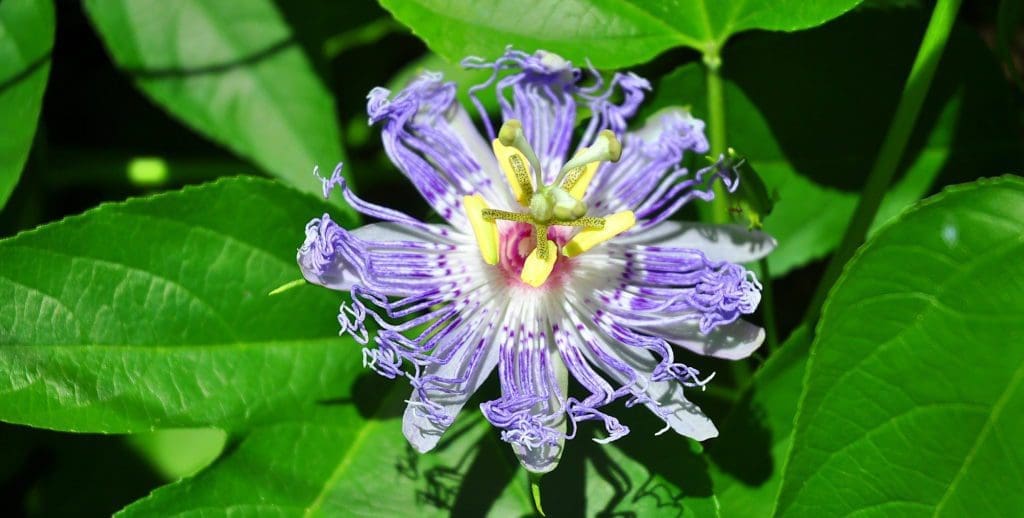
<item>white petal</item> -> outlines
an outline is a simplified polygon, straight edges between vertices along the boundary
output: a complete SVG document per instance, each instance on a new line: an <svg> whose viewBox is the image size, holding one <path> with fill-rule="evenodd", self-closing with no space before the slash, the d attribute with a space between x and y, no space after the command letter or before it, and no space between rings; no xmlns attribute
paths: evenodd
<svg viewBox="0 0 1024 518"><path fill-rule="evenodd" d="M432 364L423 369L422 376L436 375L448 378L457 378L463 375L475 348L469 346L475 344L483 337L489 341L483 345L484 349L475 370L465 382L452 387L452 392L427 390L431 400L441 405L447 414L454 419L468 400L484 382L497 365L499 356L498 337L500 333L488 332L485 325L482 329L473 335L447 364L441 365ZM418 451L422 453L432 450L448 427L433 422L417 412L416 407L421 400L414 390L403 417L403 432L410 444ZM438 348L443 348L447 345L443 340Z"/></svg>
<svg viewBox="0 0 1024 518"><path fill-rule="evenodd" d="M322 272L309 266L305 251L300 249L296 257L304 277L308 281L334 290L347 291L355 284L363 282L356 267L338 258ZM358 238L373 243L404 242L435 243L439 241L439 237L425 232L396 223L387 222L366 225L346 232ZM451 232L450 227L446 227L452 237L458 237L458 233ZM308 255L316 255L316 251L311 251Z"/></svg>
<svg viewBox="0 0 1024 518"><path fill-rule="evenodd" d="M510 305L508 317L510 322L524 322L525 328L520 331L518 338L505 339L501 347L517 356L517 362L522 360L521 352L531 348L541 353L533 359L544 358L543 364L549 369L546 373L541 361L534 361L526 365L504 365L502 367L531 370L529 377L536 381L546 379L555 385L540 381L526 384L520 376L515 376L516 387L502 386L503 394L508 395L506 391L514 388L520 393L538 394L538 383L544 383L550 392L545 410L538 405L534 407L535 415L547 426L561 434L556 444L545 443L535 449L516 443L512 444L513 451L525 469L533 473L546 473L556 469L564 448L564 437L568 424L565 408L569 374L560 357L552 333L544 330L550 329L550 322L556 320L560 311L550 296L530 299L523 297Z"/></svg>
<svg viewBox="0 0 1024 518"><path fill-rule="evenodd" d="M706 335L701 334L696 323L674 323L660 326L654 325L636 327L639 331L661 337L675 344L702 355L731 360L739 360L749 357L763 342L765 338L765 331L761 328L740 319L730 324L719 326Z"/></svg>
<svg viewBox="0 0 1024 518"><path fill-rule="evenodd" d="M519 204L515 199L504 175L500 169L490 143L486 141L474 124L467 112L461 107L454 108L449 120L450 130L460 139L466 150L480 166L482 177L486 179L479 185L474 186L477 192L483 196L491 207L509 210L520 210Z"/></svg>
<svg viewBox="0 0 1024 518"><path fill-rule="evenodd" d="M686 399L683 385L675 381L661 381L657 382L649 382L645 394L653 400L645 405L659 415L668 411L668 415L664 416L668 425L679 434L701 441L718 436L717 429L711 420L702 412L698 406ZM640 373L648 376L659 362L650 351L619 344L609 348L609 353L618 358ZM607 374L619 378L619 382L625 382L624 376L613 369L606 369Z"/></svg>
<svg viewBox="0 0 1024 518"><path fill-rule="evenodd" d="M561 439L557 445L545 444L537 448L530 448L517 444L512 444L513 450L523 467L532 473L543 474L553 471L558 465L564 446L564 439Z"/></svg>
<svg viewBox="0 0 1024 518"><path fill-rule="evenodd" d="M408 241L412 242L435 243L439 240L437 237L407 226L391 222L381 222L365 225L357 228L350 231L352 235L366 241L383 242Z"/></svg>
<svg viewBox="0 0 1024 518"><path fill-rule="evenodd" d="M683 385L676 381L650 381L650 376L659 362L652 352L646 349L628 346L607 337L598 329L590 328L586 333L596 339L607 354L633 369L641 379L646 380L646 388L634 387L634 394L647 396L650 400L644 404L656 414L663 417L668 425L679 434L701 441L718 436L718 431L712 421L694 404L685 398ZM629 383L630 379L626 374L600 360L595 354L586 347L579 348L590 362L598 366L611 378L621 384Z"/></svg>
<svg viewBox="0 0 1024 518"><path fill-rule="evenodd" d="M669 220L661 223L647 231L625 236L615 242L620 244L669 247L701 250L709 259L717 261L726 261L739 264L753 262L767 256L776 246L776 240L764 232L750 230L740 225L716 225L673 221Z"/></svg>

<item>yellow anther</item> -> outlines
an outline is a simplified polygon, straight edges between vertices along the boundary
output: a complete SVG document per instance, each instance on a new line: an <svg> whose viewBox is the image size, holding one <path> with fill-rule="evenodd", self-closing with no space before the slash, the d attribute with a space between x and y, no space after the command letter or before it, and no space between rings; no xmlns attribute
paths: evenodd
<svg viewBox="0 0 1024 518"><path fill-rule="evenodd" d="M604 218L605 222L603 228L586 228L578 233L563 247L562 252L566 257L574 257L600 244L633 227L636 221L632 211L623 211Z"/></svg>
<svg viewBox="0 0 1024 518"><path fill-rule="evenodd" d="M517 201L523 206L529 206L533 191L528 162L525 156L516 148L504 145L498 138L492 142L492 147L499 164L508 182Z"/></svg>
<svg viewBox="0 0 1024 518"><path fill-rule="evenodd" d="M555 224L560 226L579 227L586 227L600 229L604 227L605 223L605 218L587 216L569 221L560 221Z"/></svg>
<svg viewBox="0 0 1024 518"><path fill-rule="evenodd" d="M532 223L532 219L529 214L512 212L495 209L486 208L482 210L482 215L485 220L490 221L500 220L517 222Z"/></svg>
<svg viewBox="0 0 1024 518"><path fill-rule="evenodd" d="M562 188L575 198L582 201L588 187L595 174L597 169L600 165L600 162L592 162L585 165L569 171L561 185Z"/></svg>
<svg viewBox="0 0 1024 518"><path fill-rule="evenodd" d="M550 275L557 259L557 251L556 244L550 240L546 240L546 246L539 246L532 251L525 261L521 274L521 280L525 283L535 288L543 285Z"/></svg>
<svg viewBox="0 0 1024 518"><path fill-rule="evenodd" d="M463 207L472 227L483 260L490 265L498 264L499 240L498 228L495 221L484 218L483 213L487 206L483 197L478 194L463 197Z"/></svg>

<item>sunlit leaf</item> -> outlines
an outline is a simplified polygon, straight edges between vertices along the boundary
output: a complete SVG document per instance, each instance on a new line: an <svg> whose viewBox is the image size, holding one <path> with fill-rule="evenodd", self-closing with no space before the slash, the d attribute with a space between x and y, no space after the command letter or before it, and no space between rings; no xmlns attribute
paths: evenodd
<svg viewBox="0 0 1024 518"><path fill-rule="evenodd" d="M307 220L328 208L311 197L267 181L237 177L168 194L98 207L84 214L0 241L0 420L69 431L124 432L161 428L213 426L230 429L306 413L303 409L342 390L359 367L358 346L339 337L332 316L337 310L339 295L316 287L299 287L271 297L269 291L301 276L293 258Z"/></svg>
<svg viewBox="0 0 1024 518"><path fill-rule="evenodd" d="M497 0L470 1L448 0L381 0L381 4L425 41L436 52L454 62L470 55L492 58L510 43L527 51L545 49L580 63L589 58L594 65L601 67L620 67L645 62L671 47L686 46L702 51L720 47L732 34L751 29L791 31L820 25L857 5L861 0L820 0L813 2L798 0L735 0L660 2L633 0L531 0L508 2Z"/></svg>
<svg viewBox="0 0 1024 518"><path fill-rule="evenodd" d="M371 380L363 387L391 394L376 408L368 401L380 399L357 386L352 396L366 404L361 406L350 401L325 405L304 420L257 428L216 464L196 476L157 490L149 497L129 506L120 516L146 516L205 511L262 513L283 516L333 516L353 514L372 516L446 516L456 508L475 517L488 511L518 467L493 454L496 439L484 436L493 431L479 414L463 415L441 442L436 452L420 455L408 445L401 431L400 409L408 387ZM528 513L531 505L523 487L518 499L498 503L515 514Z"/></svg>
<svg viewBox="0 0 1024 518"><path fill-rule="evenodd" d="M890 515L931 516L1012 516L1024 508L1024 451L1018 445L1024 433L1024 273L1024 179L1005 177L950 188L909 210L867 242L849 264L826 301L810 361L792 447L777 508L780 516Z"/></svg>
<svg viewBox="0 0 1024 518"><path fill-rule="evenodd" d="M258 428L222 460L194 477L158 490L153 495L126 508L123 516L243 509L287 516L332 516L349 513L379 516L484 516L520 516L534 513L526 475L496 430L469 407L431 453L419 455L405 442L399 417L408 386L365 377L340 404L323 407L303 421ZM651 437L649 429L618 443L602 446L583 437L569 443L559 468L541 480L543 505L549 516L633 512L646 516L716 516L716 505L704 462L688 449L686 440L676 436ZM670 457L648 444L673 450ZM374 409L383 392L387 400Z"/></svg>
<svg viewBox="0 0 1024 518"><path fill-rule="evenodd" d="M130 435L124 438L130 446L167 480L172 481L192 474L207 466L220 455L225 446L227 437L224 431L216 429L170 429Z"/></svg>

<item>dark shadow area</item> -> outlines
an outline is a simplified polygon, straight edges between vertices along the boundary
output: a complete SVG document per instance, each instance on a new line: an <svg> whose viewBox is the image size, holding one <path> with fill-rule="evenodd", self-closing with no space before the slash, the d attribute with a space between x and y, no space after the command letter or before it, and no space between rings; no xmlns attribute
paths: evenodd
<svg viewBox="0 0 1024 518"><path fill-rule="evenodd" d="M787 337L801 324L810 301L827 266L827 258L811 262L799 268L794 269L782 276L772 281L778 286L784 286L785 290L779 290L776 294L777 299L774 308L779 337Z"/></svg>
<svg viewBox="0 0 1024 518"><path fill-rule="evenodd" d="M301 47L317 73L323 80L326 85L332 84L329 61L331 56L325 56L325 42L332 37L358 30L362 27L388 14L375 2L324 2L320 0L275 0L275 4L288 25L292 29L293 37ZM315 12L318 16L309 16ZM346 75L339 78L345 79Z"/></svg>
<svg viewBox="0 0 1024 518"><path fill-rule="evenodd" d="M118 436L64 434L4 424L0 424L0 434L3 438L0 453L4 460L0 465L0 515L7 517L25 516L30 517L98 517L109 516L166 482Z"/></svg>
<svg viewBox="0 0 1024 518"><path fill-rule="evenodd" d="M117 69L84 13L81 2L57 2L57 31L53 54L53 62L44 101L40 124L45 142L42 152L48 153L54 149L88 149L106 153L121 151L137 154L172 155L207 155L229 157L228 153L190 130L171 118L135 88L129 77Z"/></svg>
<svg viewBox="0 0 1024 518"><path fill-rule="evenodd" d="M681 516L686 512L688 497L706 498L712 496L712 484L705 460L690 448L688 441L672 433L654 437L661 423L644 408L625 409L615 408L615 414L632 428L631 434L609 445L593 442L597 428L593 423L582 423L576 438L566 441L565 448L557 469L541 477L540 486L544 509L548 516L586 516L589 509L601 517L636 517L637 513L621 510L636 506L653 507L666 510L677 510ZM523 485L521 489L511 488L513 492L521 491L524 498L529 499L529 488L523 483L521 468L510 445L497 439L501 432L482 422L487 429L474 447L477 451L462 479L462 486L451 508L453 516L482 516L488 511L510 483ZM610 453L610 448L617 448L639 464L628 469L616 462ZM588 480L588 474L598 476L601 481ZM597 490L590 484L608 485ZM436 488L431 494L445 494ZM588 496L600 500L588 502ZM588 465L594 469L588 473Z"/></svg>
<svg viewBox="0 0 1024 518"><path fill-rule="evenodd" d="M708 497L713 494L711 481L706 463L699 453L694 451L695 444L670 430L660 435L654 435L664 427L664 423L658 419L645 407L636 407L618 413L619 420L630 425L631 434L614 443L633 459L679 488L680 493L668 500L679 501L688 496L699 497ZM669 504L664 495L659 493L657 483L649 479L638 485L639 490L636 499L647 498L657 498L659 507Z"/></svg>
<svg viewBox="0 0 1024 518"><path fill-rule="evenodd" d="M456 499L467 480L470 460L479 449L481 445L475 444L460 454L457 462L451 465L438 464L425 469L421 472L415 469L420 462L411 458L418 453L410 445L406 445L406 459L412 462L413 472L422 483L416 493L416 500L418 504L426 504L439 509L452 510L455 505ZM461 427L461 430L457 429L450 431L452 435L438 445L438 451L443 451L452 447L452 443L456 442L472 427L472 423Z"/></svg>
<svg viewBox="0 0 1024 518"><path fill-rule="evenodd" d="M850 192L860 191L883 141L928 19L920 10L864 11L845 16L816 29L790 34L757 32L737 39L726 51L724 74L738 84L763 114L786 159L801 173L817 183ZM980 159L989 164L1020 164L1020 153L1010 149L993 149L992 139L1020 141L1008 85L1000 75L993 57L970 28L956 27L951 36L898 171L901 176L909 164L919 156L946 103L955 96L961 96L960 119L954 136L949 136L953 153L942 174ZM987 171L974 167L962 178L972 179Z"/></svg>
<svg viewBox="0 0 1024 518"><path fill-rule="evenodd" d="M990 177L1008 173L1020 174L1024 169L1024 121L1017 118L1024 100L1004 79L994 57L978 37L968 28L955 28L947 48L964 51L946 53L936 75L932 96L958 97L960 101L959 111L951 140L950 154L928 193L933 195L946 185L971 181L979 177Z"/></svg>
<svg viewBox="0 0 1024 518"><path fill-rule="evenodd" d="M782 453L772 450L790 434L802 385L803 377L812 337L804 328L786 338L784 346L773 353L774 357L771 363L764 366L746 392L735 405L729 416L718 421L720 436L707 445L707 457L723 472L747 486L761 486L769 481L785 460Z"/></svg>
<svg viewBox="0 0 1024 518"><path fill-rule="evenodd" d="M633 67L629 67L628 70L642 77L653 81L670 73L676 69L689 63L697 63L701 62L701 54L697 51L688 47L679 46L665 51L649 62Z"/></svg>
<svg viewBox="0 0 1024 518"><path fill-rule="evenodd" d="M404 443L404 449L395 455L393 466L399 476L412 482L415 500L418 505L449 511L452 516L481 516L487 513L500 496L515 473L502 455L496 441L485 433L490 431L479 416L463 416L445 434L434 450L428 455L419 454L409 443Z"/></svg>
<svg viewBox="0 0 1024 518"><path fill-rule="evenodd" d="M722 434L710 444L706 451L717 467L747 485L758 486L766 482L771 476L776 463L784 459L773 459L771 450L774 439L766 421L766 416L763 408L751 400L753 395L749 394L737 403L730 419L720 422Z"/></svg>
<svg viewBox="0 0 1024 518"><path fill-rule="evenodd" d="M396 383L404 383L401 379L392 380L379 375L372 371L366 370L358 375L348 392L351 396L321 400L316 403L323 405L338 405L353 404L361 416L368 419L387 419L401 416L404 411L404 405L388 405L384 406L391 390L412 390L406 383L401 387L395 387ZM352 353L357 354L358 350Z"/></svg>
<svg viewBox="0 0 1024 518"><path fill-rule="evenodd" d="M586 476L585 463L588 457L590 448L596 444L590 441L589 427L587 427L574 439L566 441L564 450L558 466L554 471L543 476L540 481L540 485L544 510L549 516L570 517L585 517L586 501ZM517 469L522 469L515 458L510 445L503 444Z"/></svg>
<svg viewBox="0 0 1024 518"><path fill-rule="evenodd" d="M498 439L495 430L488 430L478 444L479 452L467 471L462 485L459 489L451 509L451 516L456 517L474 517L486 515L508 485L513 482L518 466L514 458L509 458L511 453L506 444Z"/></svg>

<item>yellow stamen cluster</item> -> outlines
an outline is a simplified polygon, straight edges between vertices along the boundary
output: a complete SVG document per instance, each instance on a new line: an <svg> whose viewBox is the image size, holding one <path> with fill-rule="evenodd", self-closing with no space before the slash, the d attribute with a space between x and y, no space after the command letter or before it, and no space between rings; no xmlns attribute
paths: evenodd
<svg viewBox="0 0 1024 518"><path fill-rule="evenodd" d="M517 201L527 212L512 212L489 208L481 195L465 196L463 205L474 232L482 257L487 264L494 265L498 262L499 237L496 221L501 220L531 224L537 245L526 259L521 275L522 281L534 287L542 286L552 272L558 253L557 244L547 238L549 226L581 227L580 231L562 247L562 255L574 257L626 231L635 224L635 215L630 211L623 211L603 218L587 216L587 207L582 199L601 161L617 161L621 154L621 146L614 134L607 130L602 132L593 147L581 149L579 153L564 165L555 181L549 185L543 185L543 176L538 159L524 137L519 120L510 120L501 127L499 138L491 142L494 152ZM535 171L531 178L530 167Z"/></svg>

